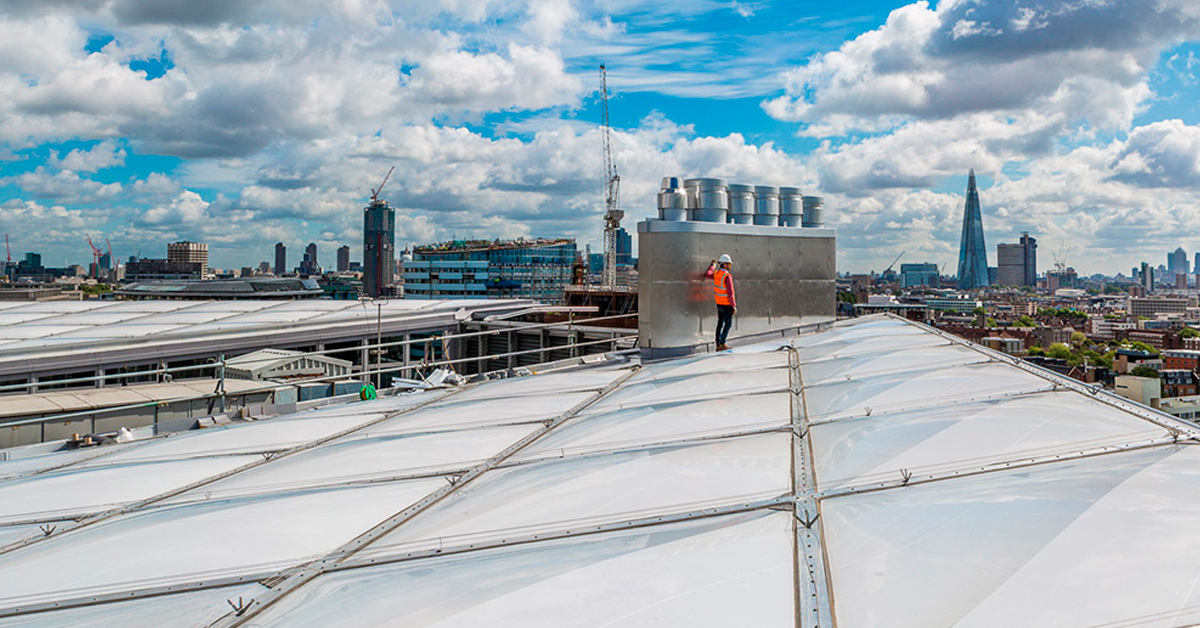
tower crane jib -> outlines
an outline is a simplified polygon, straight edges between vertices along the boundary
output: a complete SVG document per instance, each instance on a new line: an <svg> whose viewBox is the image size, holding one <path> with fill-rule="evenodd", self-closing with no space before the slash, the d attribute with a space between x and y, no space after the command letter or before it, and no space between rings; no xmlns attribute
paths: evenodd
<svg viewBox="0 0 1200 628"><path fill-rule="evenodd" d="M394 166L391 167L381 183L378 188L372 188L372 194L370 198L371 202L375 202L378 201L378 196L387 182L394 170Z"/></svg>
<svg viewBox="0 0 1200 628"><path fill-rule="evenodd" d="M601 280L602 288L613 289L616 284L616 237L624 211L619 210L619 195L620 179L613 154L607 90L606 66L602 63L599 68L602 126L603 159L605 199L604 234L604 264Z"/></svg>

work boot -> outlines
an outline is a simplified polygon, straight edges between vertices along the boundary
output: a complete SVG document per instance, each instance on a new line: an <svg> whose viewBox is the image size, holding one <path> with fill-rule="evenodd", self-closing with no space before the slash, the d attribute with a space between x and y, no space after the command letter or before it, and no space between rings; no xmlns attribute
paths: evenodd
<svg viewBox="0 0 1200 628"><path fill-rule="evenodd" d="M727 345L723 344L718 344L716 348L717 351L722 351L730 349Z"/></svg>

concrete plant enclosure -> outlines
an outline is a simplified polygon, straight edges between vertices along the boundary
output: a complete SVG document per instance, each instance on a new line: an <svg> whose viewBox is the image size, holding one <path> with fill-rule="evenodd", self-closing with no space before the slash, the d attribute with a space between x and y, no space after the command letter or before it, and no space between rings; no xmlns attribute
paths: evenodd
<svg viewBox="0 0 1200 628"><path fill-rule="evenodd" d="M738 308L729 338L740 337L833 320L835 316L836 231L829 228L768 226L711 222L649 219L638 224L639 252L639 347L658 355L682 353L714 341L716 316L711 279L704 276L710 262L726 252L732 257Z"/></svg>

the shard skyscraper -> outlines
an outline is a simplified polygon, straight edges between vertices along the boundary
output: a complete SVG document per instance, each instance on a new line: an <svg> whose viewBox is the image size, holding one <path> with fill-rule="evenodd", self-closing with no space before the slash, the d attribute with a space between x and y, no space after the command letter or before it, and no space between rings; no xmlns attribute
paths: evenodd
<svg viewBox="0 0 1200 628"><path fill-rule="evenodd" d="M969 175L967 195L964 211L959 261L957 275L957 287L962 290L969 290L987 287L989 283L987 256L982 223L981 210L974 172L972 168Z"/></svg>

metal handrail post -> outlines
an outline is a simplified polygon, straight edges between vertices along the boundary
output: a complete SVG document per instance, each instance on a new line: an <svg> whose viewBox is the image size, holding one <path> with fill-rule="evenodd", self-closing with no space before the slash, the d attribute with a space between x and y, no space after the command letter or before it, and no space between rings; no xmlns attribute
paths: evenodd
<svg viewBox="0 0 1200 628"><path fill-rule="evenodd" d="M376 389L382 388L381 383L381 376L382 378L381 368L383 348L382 349L381 321L382 303L376 298L377 312L377 337L376 358Z"/></svg>
<svg viewBox="0 0 1200 628"><path fill-rule="evenodd" d="M226 413L226 398L225 375L225 371L226 363L225 354L219 354L219 378L220 408L222 413Z"/></svg>

